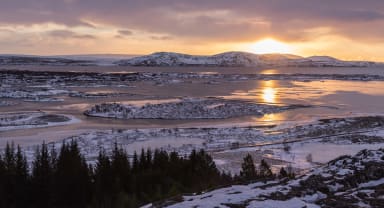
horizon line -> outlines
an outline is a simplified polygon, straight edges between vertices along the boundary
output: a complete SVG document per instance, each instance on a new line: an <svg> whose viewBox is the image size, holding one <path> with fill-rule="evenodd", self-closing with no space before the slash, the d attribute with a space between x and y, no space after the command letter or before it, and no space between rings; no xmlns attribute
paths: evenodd
<svg viewBox="0 0 384 208"><path fill-rule="evenodd" d="M300 54L288 53L258 53L246 51L227 51L211 54L192 54L183 52L167 51L155 51L145 54L140 54L118 53L95 53L73 54L61 54L49 55L39 54L9 53L0 53L0 56L14 56L35 57L51 57L80 56L131 56L131 58L137 57L140 56L145 56L158 53L173 53L186 55L197 56L211 56L218 55L220 54L233 52L246 53L257 55L289 55L298 56L302 58L319 57L328 57L340 60L341 61L363 61L379 63L384 63L384 61L376 61L360 59L345 59L328 55L324 54L320 55L316 54L308 56L298 55ZM103 58L107 58L109 57L105 57Z"/></svg>

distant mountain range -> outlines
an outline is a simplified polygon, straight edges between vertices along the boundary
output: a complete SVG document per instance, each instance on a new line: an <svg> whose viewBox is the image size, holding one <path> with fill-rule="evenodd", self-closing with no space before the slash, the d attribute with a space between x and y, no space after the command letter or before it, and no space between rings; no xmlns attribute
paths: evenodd
<svg viewBox="0 0 384 208"><path fill-rule="evenodd" d="M339 60L335 58L327 56L317 56L305 57L289 54L256 54L244 52L227 52L209 56L193 55L169 52L159 52L148 55L140 56L88 55L54 56L37 56L15 55L0 55L0 65L49 65L60 66L73 65L77 66L98 65L138 66L164 66L168 67L183 66L209 66L232 67L367 67L379 64L380 63L365 61L347 61Z"/></svg>

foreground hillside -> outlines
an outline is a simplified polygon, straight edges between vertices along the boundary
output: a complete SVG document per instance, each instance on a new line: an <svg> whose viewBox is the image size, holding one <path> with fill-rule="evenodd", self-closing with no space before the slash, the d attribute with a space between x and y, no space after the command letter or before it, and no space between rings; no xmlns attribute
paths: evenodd
<svg viewBox="0 0 384 208"><path fill-rule="evenodd" d="M342 156L330 162L324 166L313 170L303 176L291 181L281 180L271 181L266 183L260 182L247 185L240 185L219 189L199 195L182 197L184 201L170 206L174 208L179 207L250 207L270 208L281 207L287 208L308 207L317 207L337 208L344 207L352 208L363 207L374 207L378 208L384 206L384 148L377 150L364 150L353 156Z"/></svg>

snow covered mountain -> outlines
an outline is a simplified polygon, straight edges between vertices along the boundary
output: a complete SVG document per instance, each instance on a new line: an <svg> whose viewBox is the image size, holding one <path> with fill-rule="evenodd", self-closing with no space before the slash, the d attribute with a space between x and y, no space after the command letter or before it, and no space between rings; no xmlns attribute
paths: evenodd
<svg viewBox="0 0 384 208"><path fill-rule="evenodd" d="M235 67L319 67L365 67L377 65L377 63L364 61L344 61L326 56L314 56L305 58L300 56L289 54L256 54L245 52L227 52L209 56L193 55L170 52L159 52L148 55L140 56L121 56L102 55L94 56L89 55L57 56L39 56L17 55L0 55L0 65L40 65L63 66L69 65L72 66L87 66L91 65L98 66L111 66L115 65L124 66L204 66Z"/></svg>
<svg viewBox="0 0 384 208"><path fill-rule="evenodd" d="M115 63L122 66L219 66L234 67L238 66L243 67L252 67L257 66L261 67L270 66L288 66L297 67L310 66L320 67L324 66L351 67L365 67L375 65L375 62L357 61L344 61L326 56L314 56L306 58L289 54L256 54L244 52L227 52L210 56L191 55L171 52L158 52L152 54L119 61Z"/></svg>

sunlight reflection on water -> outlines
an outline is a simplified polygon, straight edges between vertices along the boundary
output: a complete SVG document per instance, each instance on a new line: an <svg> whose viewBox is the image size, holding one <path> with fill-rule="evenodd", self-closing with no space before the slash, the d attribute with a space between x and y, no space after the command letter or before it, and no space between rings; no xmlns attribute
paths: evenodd
<svg viewBox="0 0 384 208"><path fill-rule="evenodd" d="M277 88L275 88L275 80L271 80L263 82L263 88L261 92L261 97L264 102L269 103L276 103L277 99Z"/></svg>
<svg viewBox="0 0 384 208"><path fill-rule="evenodd" d="M272 88L268 87L262 90L262 97L264 101L264 102L271 103L275 103L276 95L276 90Z"/></svg>

